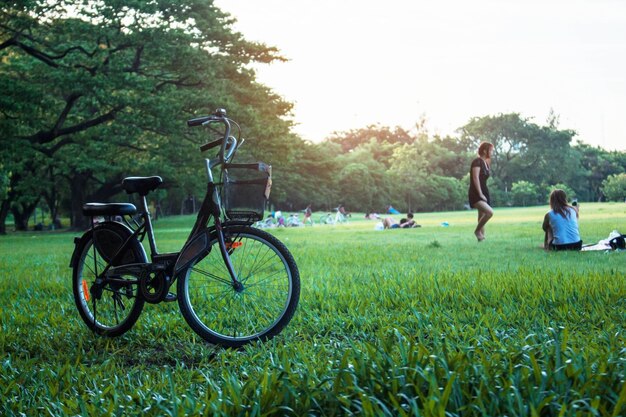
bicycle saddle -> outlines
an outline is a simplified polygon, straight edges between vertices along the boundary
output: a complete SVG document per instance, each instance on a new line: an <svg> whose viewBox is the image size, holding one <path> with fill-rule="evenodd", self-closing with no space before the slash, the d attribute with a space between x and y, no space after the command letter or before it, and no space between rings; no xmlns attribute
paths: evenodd
<svg viewBox="0 0 626 417"><path fill-rule="evenodd" d="M122 180L122 185L123 189L129 194L138 193L142 196L146 196L149 192L155 190L163 181L160 176L152 176L150 177L128 177Z"/></svg>

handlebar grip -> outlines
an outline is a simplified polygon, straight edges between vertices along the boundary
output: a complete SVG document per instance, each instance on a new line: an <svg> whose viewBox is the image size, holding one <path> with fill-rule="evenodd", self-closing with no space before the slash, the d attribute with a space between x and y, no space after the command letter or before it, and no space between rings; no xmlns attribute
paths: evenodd
<svg viewBox="0 0 626 417"><path fill-rule="evenodd" d="M191 119L187 121L187 125L190 127L198 126L202 125L207 122L215 120L215 116L204 116L192 119Z"/></svg>
<svg viewBox="0 0 626 417"><path fill-rule="evenodd" d="M200 147L200 151L203 152L204 152L210 149L221 145L223 141L223 139L219 139L212 142L207 143L201 146Z"/></svg>

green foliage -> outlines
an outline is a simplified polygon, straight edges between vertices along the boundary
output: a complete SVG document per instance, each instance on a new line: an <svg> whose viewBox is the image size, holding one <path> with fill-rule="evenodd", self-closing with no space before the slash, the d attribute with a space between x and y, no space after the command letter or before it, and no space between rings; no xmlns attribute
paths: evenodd
<svg viewBox="0 0 626 417"><path fill-rule="evenodd" d="M461 140L477 149L479 143L483 141L491 142L496 147L492 162L492 174L498 178L503 184L511 186L515 181L524 180L537 184L546 183L555 183L561 181L569 182L570 176L575 174L577 163L576 154L571 151L570 142L576 132L568 130L558 130L556 126L552 125L542 127L522 117L516 113L495 115L473 119L461 129Z"/></svg>
<svg viewBox="0 0 626 417"><path fill-rule="evenodd" d="M392 129L386 126L374 125L370 125L364 128L351 130L347 132L335 132L328 140L329 142L339 144L343 153L349 152L363 145L373 142L379 145L388 144L397 145L408 144L414 141L413 137L406 131L399 127ZM380 159L378 156L376 159Z"/></svg>
<svg viewBox="0 0 626 417"><path fill-rule="evenodd" d="M263 141L269 149L278 147L289 134L290 123L282 119L292 106L255 81L255 73L248 68L250 63L283 60L274 48L246 41L231 28L233 21L210 2L197 0L189 1L129 2L114 0L86 2L76 0L57 3L33 1L10 5L0 13L0 86L3 91L0 125L3 152L2 159L11 161L10 171L21 173L41 169L45 180L33 185L23 184L24 176L14 176L10 203L15 207L20 199L38 200L44 194L48 200L59 193L71 200L73 214L80 216L76 209L88 198L107 200L120 191L119 182L124 175L153 175L155 167L167 178L169 187L176 185L188 192L199 187L202 180L186 168L193 145L203 140L183 129L185 119L200 113L207 113L218 107L224 107L248 128L246 132L251 143Z"/></svg>
<svg viewBox="0 0 626 417"><path fill-rule="evenodd" d="M589 201L600 201L602 197L602 182L611 175L626 172L626 152L608 152L600 148L578 143L575 150L580 156L582 175L578 183L571 183L578 193L580 198Z"/></svg>
<svg viewBox="0 0 626 417"><path fill-rule="evenodd" d="M609 152L579 144L570 146L576 132L558 129L558 118L553 115L547 126L540 126L515 113L475 118L460 129L460 138L431 136L419 125L416 133L376 126L334 134L325 144L340 144L342 153L335 158L339 163L334 177L341 177L340 172L349 164L363 164L368 167L373 183L361 178L361 184L333 185L347 206L358 209L380 210L390 204L403 211L422 211L460 209L467 203L468 165L480 142L489 141L495 145L496 151L492 161L489 185L493 204L498 207L517 205L532 205L544 203L549 184L561 184L569 196L584 199L599 198L601 182L608 175L626 170L624 152ZM362 196L360 191L371 186L371 196ZM362 207L371 200L373 206ZM388 196L381 202L379 196Z"/></svg>
<svg viewBox="0 0 626 417"><path fill-rule="evenodd" d="M615 174L608 177L602 184L602 191L606 197L610 201L626 201L626 173L622 173L620 174Z"/></svg>
<svg viewBox="0 0 626 417"><path fill-rule="evenodd" d="M567 185L562 183L558 183L558 184L553 185L546 188L546 193L544 202L548 202L549 204L549 197L551 192L556 189L560 189L564 191L570 201L577 198L577 195L575 191Z"/></svg>
<svg viewBox="0 0 626 417"><path fill-rule="evenodd" d="M249 346L241 351L220 350L201 342L186 325L175 304L148 305L135 328L121 338L109 339L92 335L81 321L72 300L68 260L74 235L66 233L24 233L0 237L0 378L2 415L177 415L396 416L411 415L486 416L578 415L617 416L626 414L626 364L624 360L626 291L624 252L547 253L538 248L542 240L540 223L547 206L522 209L497 209L487 228L487 241L477 244L473 235L477 212L441 212L416 215L420 229L374 231L373 222L352 220L348 225L275 230L295 255L303 281L303 297L293 322L271 342ZM626 209L623 203L601 203L581 206L581 232L586 243L603 239L612 229L623 229ZM165 251L179 250L193 221L193 215L156 222L160 248ZM450 227L439 226L445 219Z"/></svg>
<svg viewBox="0 0 626 417"><path fill-rule="evenodd" d="M373 182L366 165L361 163L349 163L342 168L338 175L340 195L351 203L352 207L372 207L372 198L375 191L373 187Z"/></svg>
<svg viewBox="0 0 626 417"><path fill-rule="evenodd" d="M527 181L519 181L512 184L511 191L511 196L513 204L517 206L524 206L535 205L539 203L540 194L539 189L536 185Z"/></svg>

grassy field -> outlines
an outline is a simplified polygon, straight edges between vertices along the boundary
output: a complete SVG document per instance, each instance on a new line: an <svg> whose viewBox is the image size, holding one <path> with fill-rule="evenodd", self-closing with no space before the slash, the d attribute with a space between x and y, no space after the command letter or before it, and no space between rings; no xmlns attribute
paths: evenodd
<svg viewBox="0 0 626 417"><path fill-rule="evenodd" d="M299 308L291 324L274 340L237 351L214 348L199 340L183 321L176 304L147 305L135 328L117 340L93 336L81 321L73 303L69 265L74 233L32 232L0 236L0 415L84 415L212 415L235 416L287 415L560 416L626 416L626 252L547 253L540 249L543 237L539 226L547 207L499 209L487 227L487 240L478 244L472 234L476 212L420 213L415 218L423 227L410 230L374 231L374 222L354 218L348 225L283 229L272 231L290 248L301 270L302 290ZM586 244L605 238L615 228L626 234L626 204L597 203L581 206L581 233ZM193 217L174 217L157 221L157 238L161 251L177 250L189 231Z"/></svg>

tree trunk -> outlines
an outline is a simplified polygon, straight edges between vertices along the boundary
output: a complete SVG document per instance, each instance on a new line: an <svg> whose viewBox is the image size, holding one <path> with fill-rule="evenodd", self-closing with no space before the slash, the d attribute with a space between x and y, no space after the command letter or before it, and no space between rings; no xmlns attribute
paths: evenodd
<svg viewBox="0 0 626 417"><path fill-rule="evenodd" d="M82 212L82 207L85 202L85 189L87 184L88 176L84 174L78 173L72 176L70 180L71 203L70 222L71 228L75 230L86 230L89 226L89 220Z"/></svg>
<svg viewBox="0 0 626 417"><path fill-rule="evenodd" d="M28 221L36 207L38 201L31 204L25 204L22 210L20 210L15 206L10 209L14 217L15 227L17 231L28 231Z"/></svg>
<svg viewBox="0 0 626 417"><path fill-rule="evenodd" d="M110 198L119 193L123 191L121 184L122 178L118 176L103 184L92 194L88 196L88 200L96 202L106 202L110 200Z"/></svg>
<svg viewBox="0 0 626 417"><path fill-rule="evenodd" d="M43 196L50 211L50 217L51 223L55 229L59 227L60 223L58 219L58 201L57 192L55 187L51 187L48 191L44 192Z"/></svg>
<svg viewBox="0 0 626 417"><path fill-rule="evenodd" d="M5 235L6 233L6 219L8 215L9 212L10 200L3 200L0 206L0 235Z"/></svg>

